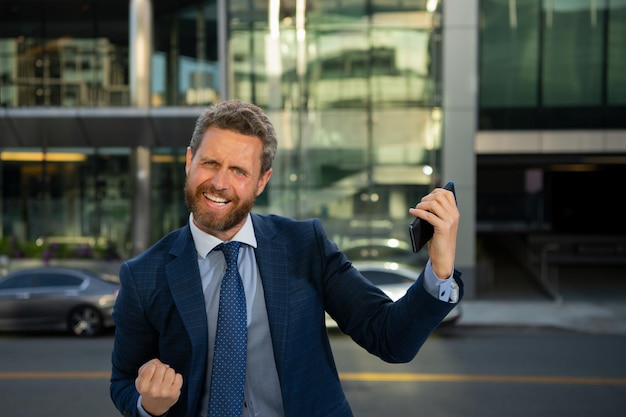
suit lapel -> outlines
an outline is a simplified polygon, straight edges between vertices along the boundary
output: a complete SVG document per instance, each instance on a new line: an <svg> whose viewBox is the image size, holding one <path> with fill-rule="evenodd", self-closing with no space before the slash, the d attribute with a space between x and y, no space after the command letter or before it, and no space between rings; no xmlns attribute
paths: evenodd
<svg viewBox="0 0 626 417"><path fill-rule="evenodd" d="M201 281L195 247L188 227L186 227L174 243L170 252L174 256L173 260L166 265L166 274L174 302L179 306L178 310L190 336L193 343L196 339L204 338L208 329L206 320L198 320L198 317L205 317L206 313Z"/></svg>
<svg viewBox="0 0 626 417"><path fill-rule="evenodd" d="M257 242L256 259L262 281L269 324L272 337L272 341L279 374L281 373L280 364L285 360L285 354L289 316L288 296L289 292L289 273L288 266L290 262L287 248L279 239L275 239L275 231L267 225L263 219L253 214L252 218Z"/></svg>
<svg viewBox="0 0 626 417"><path fill-rule="evenodd" d="M198 381L198 384L189 384L190 391L188 409L193 410L196 405L191 399L198 398L207 366L208 348L208 327L206 317L206 310L197 258L197 254L190 231L188 226L182 229L179 236L174 242L170 252L174 257L172 261L166 264L166 274L173 299L189 336L192 349L190 373L190 380ZM197 392L190 392L195 387Z"/></svg>

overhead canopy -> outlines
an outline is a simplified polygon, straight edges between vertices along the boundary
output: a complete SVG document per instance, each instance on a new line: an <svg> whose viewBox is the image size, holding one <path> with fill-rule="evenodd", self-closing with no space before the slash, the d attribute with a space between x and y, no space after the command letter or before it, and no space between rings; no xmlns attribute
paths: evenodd
<svg viewBox="0 0 626 417"><path fill-rule="evenodd" d="M188 145L197 118L204 108L195 107L146 109L138 108L38 108L0 109L0 147L117 147L121 146L132 147L140 146L155 147L183 147Z"/></svg>

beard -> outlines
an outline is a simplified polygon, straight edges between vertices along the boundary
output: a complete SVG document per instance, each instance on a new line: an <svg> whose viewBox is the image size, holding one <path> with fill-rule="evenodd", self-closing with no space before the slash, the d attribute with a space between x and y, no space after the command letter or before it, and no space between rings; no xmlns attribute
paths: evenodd
<svg viewBox="0 0 626 417"><path fill-rule="evenodd" d="M256 195L251 195L248 199L242 200L235 196L231 199L211 187L199 187L195 190L191 189L186 180L185 182L184 194L185 196L185 203L188 209L193 215L194 220L205 232L221 232L226 231L240 224L252 210L256 199ZM234 206L225 213L216 213L204 208L202 201L205 200L204 193L220 196L229 200L228 205Z"/></svg>

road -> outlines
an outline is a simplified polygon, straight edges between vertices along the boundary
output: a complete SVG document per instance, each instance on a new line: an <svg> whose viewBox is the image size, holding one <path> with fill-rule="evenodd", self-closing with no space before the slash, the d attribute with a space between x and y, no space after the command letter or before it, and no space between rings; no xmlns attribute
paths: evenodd
<svg viewBox="0 0 626 417"><path fill-rule="evenodd" d="M623 417L626 401L626 335L603 335L534 328L482 327L457 326L437 332L431 336L415 359L407 364L387 364L367 353L344 335L333 333L332 344L342 381L356 417L396 417L417 416L440 417L498 417L507 416L586 417L590 416ZM119 415L109 398L108 381L112 335L107 335L93 339L79 339L57 335L30 335L0 334L0 414L4 417L86 417L111 417Z"/></svg>

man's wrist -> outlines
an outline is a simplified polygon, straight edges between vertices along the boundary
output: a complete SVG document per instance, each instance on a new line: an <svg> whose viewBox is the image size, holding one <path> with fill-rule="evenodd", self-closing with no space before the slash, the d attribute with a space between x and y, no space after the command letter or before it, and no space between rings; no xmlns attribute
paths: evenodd
<svg viewBox="0 0 626 417"><path fill-rule="evenodd" d="M144 408L142 404L141 407L145 413L151 417L163 417L167 415L168 414L167 410L165 413L156 415L151 413Z"/></svg>
<svg viewBox="0 0 626 417"><path fill-rule="evenodd" d="M429 294L441 301L454 303L458 302L459 296L459 289L458 285L454 279L454 270L450 276L443 279L437 277L432 268L432 264L429 258L424 270L424 287Z"/></svg>
<svg viewBox="0 0 626 417"><path fill-rule="evenodd" d="M149 412L143 407L142 400L142 396L140 395L137 401L137 405L138 413L141 417L162 417L167 415L168 411L162 414L158 415L153 414Z"/></svg>

